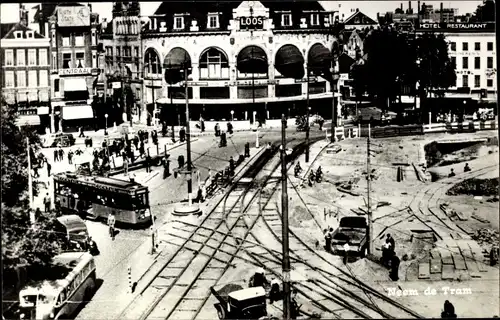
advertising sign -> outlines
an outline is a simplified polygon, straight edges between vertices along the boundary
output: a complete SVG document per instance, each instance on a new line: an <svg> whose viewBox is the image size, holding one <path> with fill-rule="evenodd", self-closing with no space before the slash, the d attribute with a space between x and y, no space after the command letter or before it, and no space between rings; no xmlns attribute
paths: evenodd
<svg viewBox="0 0 500 320"><path fill-rule="evenodd" d="M92 72L92 68L69 68L67 69L59 69L59 75L61 76L80 75L84 75L91 74Z"/></svg>
<svg viewBox="0 0 500 320"><path fill-rule="evenodd" d="M421 23L416 29L433 30L446 31L450 32L479 31L486 31L490 30L491 31L495 30L495 26L494 23Z"/></svg>
<svg viewBox="0 0 500 320"><path fill-rule="evenodd" d="M265 17L240 17L240 29L243 30L262 30L263 28L264 21Z"/></svg>
<svg viewBox="0 0 500 320"><path fill-rule="evenodd" d="M88 26L90 25L90 15L89 8L85 6L74 6L70 7L58 7L57 10L58 26L63 27Z"/></svg>

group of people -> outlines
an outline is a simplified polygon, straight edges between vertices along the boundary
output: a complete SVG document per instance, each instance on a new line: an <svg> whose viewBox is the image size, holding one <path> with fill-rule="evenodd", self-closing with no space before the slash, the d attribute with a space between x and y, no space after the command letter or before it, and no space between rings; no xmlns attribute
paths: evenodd
<svg viewBox="0 0 500 320"><path fill-rule="evenodd" d="M470 172L471 170L471 169L468 163L466 163L464 167L464 173L466 172ZM450 172L448 175L449 178L456 176L456 175L453 168L452 169L451 167Z"/></svg>

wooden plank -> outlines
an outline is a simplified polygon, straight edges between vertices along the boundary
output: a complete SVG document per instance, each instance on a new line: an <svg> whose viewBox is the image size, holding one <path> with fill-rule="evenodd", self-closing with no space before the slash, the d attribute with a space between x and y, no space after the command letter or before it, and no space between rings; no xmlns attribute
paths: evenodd
<svg viewBox="0 0 500 320"><path fill-rule="evenodd" d="M434 258L430 260L430 272L433 273L441 273L442 269L441 259L439 258Z"/></svg>
<svg viewBox="0 0 500 320"><path fill-rule="evenodd" d="M441 248L441 247L438 249L441 255L441 258L443 265L453 265L453 259L452 259L450 251L446 250L449 248Z"/></svg>
<svg viewBox="0 0 500 320"><path fill-rule="evenodd" d="M472 253L472 257L474 261L475 260L477 265L480 272L485 272L487 271L487 267L485 263L484 262L484 254L482 253L482 249L476 244L470 244L469 242L469 246Z"/></svg>
<svg viewBox="0 0 500 320"><path fill-rule="evenodd" d="M452 257L454 261L455 269L460 270L464 270L468 269L466 267L465 261L461 254L459 253L452 253Z"/></svg>
<svg viewBox="0 0 500 320"><path fill-rule="evenodd" d="M430 277L430 267L429 262L424 262L426 263L419 263L418 270L418 278L421 279L429 279Z"/></svg>
<svg viewBox="0 0 500 320"><path fill-rule="evenodd" d="M445 280L451 280L455 279L455 270L453 265L443 265L442 274L442 279Z"/></svg>
<svg viewBox="0 0 500 320"><path fill-rule="evenodd" d="M467 221L468 219L462 212L458 211L456 211L456 214L460 221Z"/></svg>

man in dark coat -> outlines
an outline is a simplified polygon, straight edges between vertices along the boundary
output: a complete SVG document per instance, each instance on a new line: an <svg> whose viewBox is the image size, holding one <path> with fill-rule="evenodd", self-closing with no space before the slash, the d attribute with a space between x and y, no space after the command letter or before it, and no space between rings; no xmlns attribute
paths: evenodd
<svg viewBox="0 0 500 320"><path fill-rule="evenodd" d="M230 173L228 173L232 176L233 174L234 176L235 164L233 157L231 155L229 162L229 167Z"/></svg>
<svg viewBox="0 0 500 320"><path fill-rule="evenodd" d="M60 146L58 152L59 161L63 161L64 157L64 152L62 148Z"/></svg>
<svg viewBox="0 0 500 320"><path fill-rule="evenodd" d="M394 281L398 281L399 279L399 270L400 260L397 256L395 252L392 252L391 265L391 269L389 274L390 278Z"/></svg>
<svg viewBox="0 0 500 320"><path fill-rule="evenodd" d="M151 165L152 159L149 153L150 152L148 152L145 159L146 171L148 173L152 172L151 171Z"/></svg>
<svg viewBox="0 0 500 320"><path fill-rule="evenodd" d="M214 132L215 130L215 135L216 137L220 136L220 128L219 123L216 123L215 125Z"/></svg>
<svg viewBox="0 0 500 320"><path fill-rule="evenodd" d="M163 179L165 179L169 176L170 176L169 168L170 164L170 161L167 156L164 159L163 164L164 170L163 175Z"/></svg>
<svg viewBox="0 0 500 320"><path fill-rule="evenodd" d="M453 319L457 318L457 314L456 316L455 311L453 304L446 300L444 304L444 308L442 313L441 314L441 318L446 319Z"/></svg>
<svg viewBox="0 0 500 320"><path fill-rule="evenodd" d="M72 150L71 149L68 153L68 160L69 164L73 164L73 156L74 154Z"/></svg>
<svg viewBox="0 0 500 320"><path fill-rule="evenodd" d="M221 147L225 147L227 146L227 142L226 133L224 132L223 131L220 135L220 142L219 146Z"/></svg>
<svg viewBox="0 0 500 320"><path fill-rule="evenodd" d="M182 127L179 132L179 136L180 140L181 143L185 141L186 137L186 132L184 127Z"/></svg>
<svg viewBox="0 0 500 320"><path fill-rule="evenodd" d="M181 168L184 166L185 162L184 156L183 155L179 155L178 158L178 167Z"/></svg>
<svg viewBox="0 0 500 320"><path fill-rule="evenodd" d="M229 134L233 134L233 126L229 121L227 124L227 133Z"/></svg>
<svg viewBox="0 0 500 320"><path fill-rule="evenodd" d="M247 142L245 145L245 157L250 157L250 144Z"/></svg>
<svg viewBox="0 0 500 320"><path fill-rule="evenodd" d="M139 151L141 158L144 155L145 151L144 141L141 141L140 144Z"/></svg>
<svg viewBox="0 0 500 320"><path fill-rule="evenodd" d="M51 173L51 164L47 161L46 165L47 173L48 177L50 177Z"/></svg>
<svg viewBox="0 0 500 320"><path fill-rule="evenodd" d="M59 154L57 149L54 149L53 153L54 161L55 162L59 161L59 156L58 156Z"/></svg>

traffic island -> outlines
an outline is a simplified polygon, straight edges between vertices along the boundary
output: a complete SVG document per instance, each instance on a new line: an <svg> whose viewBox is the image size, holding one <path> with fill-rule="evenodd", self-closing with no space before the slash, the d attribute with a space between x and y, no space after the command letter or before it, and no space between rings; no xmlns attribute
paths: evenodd
<svg viewBox="0 0 500 320"><path fill-rule="evenodd" d="M175 206L173 212L172 210L172 215L179 216L197 215L201 215L203 213L202 212L200 208L197 204L188 205L190 204L179 204Z"/></svg>

